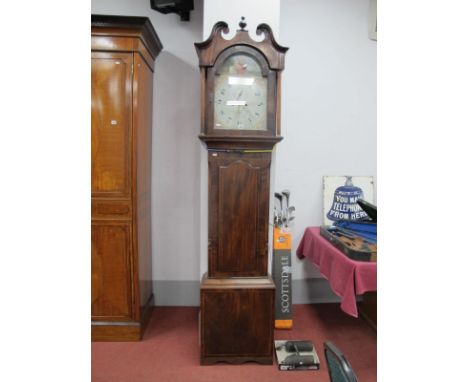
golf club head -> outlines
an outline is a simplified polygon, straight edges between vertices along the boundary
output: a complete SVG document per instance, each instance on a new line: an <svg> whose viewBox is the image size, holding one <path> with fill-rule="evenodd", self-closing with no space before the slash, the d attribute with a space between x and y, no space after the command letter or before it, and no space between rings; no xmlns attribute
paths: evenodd
<svg viewBox="0 0 468 382"><path fill-rule="evenodd" d="M275 205L274 210L274 224L275 226L279 226L281 222L282 218L281 214L281 210L278 210Z"/></svg>
<svg viewBox="0 0 468 382"><path fill-rule="evenodd" d="M282 191L282 195L286 198L286 203L284 207L286 210L289 206L290 191L286 189Z"/></svg>
<svg viewBox="0 0 468 382"><path fill-rule="evenodd" d="M289 218L285 215L283 215L282 218L282 225L283 227L287 227L288 219Z"/></svg>
<svg viewBox="0 0 468 382"><path fill-rule="evenodd" d="M284 218L287 222L287 217L288 211L287 211L289 203L289 194L290 194L289 190L284 190L281 192L282 202L281 206L283 213L283 220Z"/></svg>
<svg viewBox="0 0 468 382"><path fill-rule="evenodd" d="M277 207L275 203L274 210L274 225L277 226L281 226L282 224L283 217L282 214L282 210Z"/></svg>

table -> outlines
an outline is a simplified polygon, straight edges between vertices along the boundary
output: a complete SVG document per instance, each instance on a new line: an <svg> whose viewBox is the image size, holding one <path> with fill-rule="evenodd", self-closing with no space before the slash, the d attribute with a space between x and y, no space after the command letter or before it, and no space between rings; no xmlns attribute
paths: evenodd
<svg viewBox="0 0 468 382"><path fill-rule="evenodd" d="M358 317L358 313L356 301L356 296L369 292L377 291L377 263L373 262L368 262L356 261L349 258L320 235L320 227L308 227L305 231L296 253L299 258L308 258L319 270L322 276L328 280L334 293L342 298L341 309L348 314L354 317Z"/></svg>

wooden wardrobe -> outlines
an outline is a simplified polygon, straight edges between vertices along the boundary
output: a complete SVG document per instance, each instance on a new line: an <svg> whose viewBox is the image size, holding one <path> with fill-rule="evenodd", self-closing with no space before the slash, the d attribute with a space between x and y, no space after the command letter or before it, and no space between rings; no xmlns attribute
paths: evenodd
<svg viewBox="0 0 468 382"><path fill-rule="evenodd" d="M92 340L129 341L141 339L154 302L152 283L151 220L151 159L152 137L153 75L155 58L162 49L162 45L149 19L144 17L92 15L91 21L91 87L92 91L91 152L91 288Z"/></svg>

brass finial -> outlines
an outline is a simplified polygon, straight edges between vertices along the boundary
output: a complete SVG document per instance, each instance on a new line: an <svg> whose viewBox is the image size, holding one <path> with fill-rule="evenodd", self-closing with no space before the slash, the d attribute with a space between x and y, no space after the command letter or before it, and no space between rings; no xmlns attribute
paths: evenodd
<svg viewBox="0 0 468 382"><path fill-rule="evenodd" d="M239 25L241 29L241 30L245 30L245 28L247 24L244 20L245 20L245 18L243 15L241 18L241 22L240 20Z"/></svg>

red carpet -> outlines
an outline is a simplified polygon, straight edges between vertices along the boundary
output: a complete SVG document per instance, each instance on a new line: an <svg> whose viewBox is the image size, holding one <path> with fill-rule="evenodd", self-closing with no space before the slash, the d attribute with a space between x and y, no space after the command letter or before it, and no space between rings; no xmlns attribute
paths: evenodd
<svg viewBox="0 0 468 382"><path fill-rule="evenodd" d="M375 382L377 378L377 335L363 320L350 317L341 311L338 304L317 304L313 305L294 305L294 329L275 331L275 339L311 339L317 348L321 364L320 371L279 371L276 364L264 366L251 363L240 365L217 364L212 366L199 366L198 329L198 307L155 307L149 326L142 342L92 342L92 382L193 382L290 381L300 382L305 381L329 381L323 350L323 341L331 340L347 356L360 382Z"/></svg>

